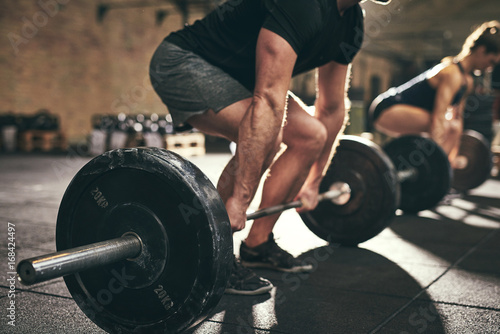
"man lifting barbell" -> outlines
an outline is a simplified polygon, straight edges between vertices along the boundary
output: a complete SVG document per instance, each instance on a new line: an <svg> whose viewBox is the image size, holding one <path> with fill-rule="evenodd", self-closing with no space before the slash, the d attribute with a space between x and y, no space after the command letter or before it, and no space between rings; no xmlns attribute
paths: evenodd
<svg viewBox="0 0 500 334"><path fill-rule="evenodd" d="M460 169L460 159L455 159L458 154L463 125L463 109L467 93L471 91L473 85L471 73L476 70L483 71L493 66L500 61L500 24L497 20L484 23L468 36L460 53L455 58L447 57L439 64L406 83L396 88L392 88L378 96L373 102L370 108L371 117L376 129L390 136L397 137L405 134L428 133L443 149L448 156L452 167Z"/></svg>
<svg viewBox="0 0 500 334"><path fill-rule="evenodd" d="M158 48L152 59L150 69L153 86L169 110L177 127L185 125L194 127L205 133L226 138L239 144L235 155L226 166L218 183L218 189L225 203L233 231L239 231L245 227L247 209L254 196L263 173L272 165L264 186L261 207L267 207L299 198L304 202L301 212L317 206L318 187L336 146L336 138L342 131L346 117L344 102L349 71L349 64L361 46L363 35L363 15L358 3L362 0L316 0L273 1L229 0L203 19L167 36ZM272 231L279 215L255 220L247 238L241 247L240 256L251 266L266 266L285 271L307 271L312 269L277 246L273 239ZM300 100L288 92L291 76L318 68L316 111L313 118L308 114ZM272 287L271 283L247 272L235 261L235 270L228 289L231 293L254 294L269 291ZM286 150L278 155L282 143L286 145ZM389 0L373 1L387 4Z"/></svg>

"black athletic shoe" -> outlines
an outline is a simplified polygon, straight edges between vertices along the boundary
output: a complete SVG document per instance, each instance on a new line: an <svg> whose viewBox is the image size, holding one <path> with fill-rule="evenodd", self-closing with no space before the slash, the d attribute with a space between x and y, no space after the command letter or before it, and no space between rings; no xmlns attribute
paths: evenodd
<svg viewBox="0 0 500 334"><path fill-rule="evenodd" d="M240 250L240 257L243 265L250 268L268 268L285 272L310 272L313 268L312 264L307 264L295 258L290 254L278 246L275 241L272 233L271 233L267 242L251 249L243 242L241 243Z"/></svg>
<svg viewBox="0 0 500 334"><path fill-rule="evenodd" d="M235 257L233 265L233 269L225 293L229 294L252 295L256 295L266 293L270 291L273 287L273 284L268 280L258 276L251 270L242 266L240 262Z"/></svg>

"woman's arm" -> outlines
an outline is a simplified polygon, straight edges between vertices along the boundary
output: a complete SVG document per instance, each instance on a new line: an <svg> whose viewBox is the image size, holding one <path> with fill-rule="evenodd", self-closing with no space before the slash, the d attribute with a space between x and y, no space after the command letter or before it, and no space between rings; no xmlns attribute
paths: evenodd
<svg viewBox="0 0 500 334"><path fill-rule="evenodd" d="M461 87L463 80L463 76L459 70L455 65L450 65L444 69L434 77L429 79L431 84L437 85L436 90L436 96L432 116L430 134L434 141L442 147L446 154L450 154L456 145L455 141L456 132L461 123L454 116L455 113L451 105L453 99Z"/></svg>

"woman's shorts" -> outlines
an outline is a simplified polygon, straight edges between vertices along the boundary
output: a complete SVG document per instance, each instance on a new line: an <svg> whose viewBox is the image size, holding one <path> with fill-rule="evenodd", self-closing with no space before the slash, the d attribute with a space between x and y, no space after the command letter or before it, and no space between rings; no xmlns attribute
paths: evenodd
<svg viewBox="0 0 500 334"><path fill-rule="evenodd" d="M150 79L155 90L169 110L176 128L182 128L190 116L201 114L210 109L216 113L234 103L253 96L253 94L234 78L219 68L209 63L195 53L183 49L164 40L157 49L150 62Z"/></svg>
<svg viewBox="0 0 500 334"><path fill-rule="evenodd" d="M373 125L384 111L395 105L401 104L405 104L420 108L428 113L432 114L432 110L428 109L425 103L417 103L414 101L409 101L405 98L403 94L397 92L395 88L392 88L387 91L383 93L376 97L370 106L369 110L370 124Z"/></svg>
<svg viewBox="0 0 500 334"><path fill-rule="evenodd" d="M388 91L378 96L374 100L370 106L369 111L370 119L370 123L373 125L376 121L383 111L396 104L401 104L401 96L398 94L393 93L395 92Z"/></svg>

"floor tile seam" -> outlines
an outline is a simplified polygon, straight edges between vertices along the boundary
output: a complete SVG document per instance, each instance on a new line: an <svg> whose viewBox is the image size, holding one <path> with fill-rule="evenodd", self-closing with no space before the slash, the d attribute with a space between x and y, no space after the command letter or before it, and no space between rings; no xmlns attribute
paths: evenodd
<svg viewBox="0 0 500 334"><path fill-rule="evenodd" d="M367 333L372 334L373 334L378 332L398 315L404 311L406 309L422 295L427 290L427 286L426 288L424 288L406 303L390 315L383 321L378 325L370 331ZM444 275L443 273L440 277Z"/></svg>
<svg viewBox="0 0 500 334"><path fill-rule="evenodd" d="M419 266L430 268L433 268L440 269L446 268L450 265L448 264L440 264L430 263L418 262L402 261L398 261L395 263L399 266L402 264L406 265Z"/></svg>
<svg viewBox="0 0 500 334"><path fill-rule="evenodd" d="M41 252L39 253L43 252L47 254L54 253L56 252L56 250L47 248L42 248L30 245L25 244L22 246L17 246L16 248L16 252L19 252L20 250L25 251L29 250L30 251ZM4 250L9 248L0 246L0 250Z"/></svg>
<svg viewBox="0 0 500 334"><path fill-rule="evenodd" d="M453 270L470 273L474 274L485 275L486 275L500 279L500 272L496 271L489 271L486 269L483 270L473 269L464 268L459 266L454 266L456 267L450 268Z"/></svg>
<svg viewBox="0 0 500 334"><path fill-rule="evenodd" d="M479 249L479 247L486 243L487 242L496 234L500 231L499 229L494 229L496 230L492 230L488 233L482 238L472 247L463 254L460 258L455 261L450 265L449 269L455 268L459 269L461 269L457 266L463 261L470 255Z"/></svg>
<svg viewBox="0 0 500 334"><path fill-rule="evenodd" d="M467 242L460 243L455 240L451 239L446 241L440 240L438 238L434 239L430 239L424 237L416 239L411 239L410 243L414 244L419 245L425 244L422 246L417 246L421 248L426 248L425 243L433 245L438 244L441 249L448 250L452 249L463 248L474 247L477 243L477 239ZM478 237L480 240L488 235L492 231L500 230L500 229L490 229L485 231ZM408 239L401 238L404 242L408 242Z"/></svg>
<svg viewBox="0 0 500 334"><path fill-rule="evenodd" d="M345 289L339 288L341 289L336 289L337 291L348 292L352 292L365 295L371 295L387 297L401 299L409 299L412 297L401 295L395 294L385 293L370 291L366 291L354 289Z"/></svg>
<svg viewBox="0 0 500 334"><path fill-rule="evenodd" d="M17 201L13 203L3 203L5 207L12 208L13 206L18 207L18 206L22 207L28 205L30 205L38 207L49 207L50 209L54 208L58 208L58 202L57 204L58 198L56 198L61 196L59 194L55 195L54 193L54 195L46 197L40 197L35 200L31 200ZM17 193L16 195L22 196L27 194L21 193ZM8 197L12 197L12 193L11 196Z"/></svg>
<svg viewBox="0 0 500 334"><path fill-rule="evenodd" d="M409 299L412 297L401 295L388 293L384 293L373 291L360 290L356 289L341 288L337 288L326 285L314 284L305 284L308 286L321 287L319 288L329 289L330 291L343 292L350 292L365 295L370 295L387 297L391 298L404 299ZM281 286L279 285L275 285L279 288L281 288Z"/></svg>
<svg viewBox="0 0 500 334"><path fill-rule="evenodd" d="M19 224L21 223L27 225L38 226L36 227L42 226L51 227L55 227L55 220L53 221L48 222L40 221L36 221L29 219L19 219L11 217L1 216L0 214L0 220L10 222L15 224Z"/></svg>
<svg viewBox="0 0 500 334"><path fill-rule="evenodd" d="M24 289L20 288L16 288L15 291L21 293L31 293L35 294L48 296L72 300L73 298L71 297L54 294L40 291ZM3 285L0 285L0 288L4 288L8 289L10 288Z"/></svg>
<svg viewBox="0 0 500 334"><path fill-rule="evenodd" d="M478 242L474 241L466 242L462 243L458 243L454 240L438 240L438 238L429 240L431 239L424 237L417 238L413 238L411 242L415 244L420 244L424 242L439 242L439 246L449 248L468 247L472 247ZM391 240L398 239L396 240L401 241L408 242L408 239L402 236L384 237L384 239ZM490 228L482 233L481 238L485 237L489 232L496 230L500 230L500 227L496 228ZM364 248L361 244L361 248L370 250L370 248Z"/></svg>
<svg viewBox="0 0 500 334"><path fill-rule="evenodd" d="M500 312L500 308L476 305L466 304L453 302L449 302L437 300L425 299L417 299L417 301L421 301L430 302L434 304L447 305L452 306L456 306L461 307L478 309L492 311L496 312Z"/></svg>
<svg viewBox="0 0 500 334"><path fill-rule="evenodd" d="M241 327L247 327L252 329L255 330L263 331L267 333L290 334L288 333L290 332L286 332L272 329L256 327L252 326L244 326L238 323L228 322L224 321L220 321L208 319L207 319L204 321L219 324L232 325L230 326Z"/></svg>
<svg viewBox="0 0 500 334"><path fill-rule="evenodd" d="M485 243L496 234L499 230L492 230L487 235L482 238L472 247L464 253L461 257L456 260L430 283L412 298L412 299L386 318L386 319L368 333L373 334L379 332L383 327L391 321L398 315L406 309L424 293L434 284L451 270L457 267L457 265L461 262L468 256L478 249L481 245Z"/></svg>

